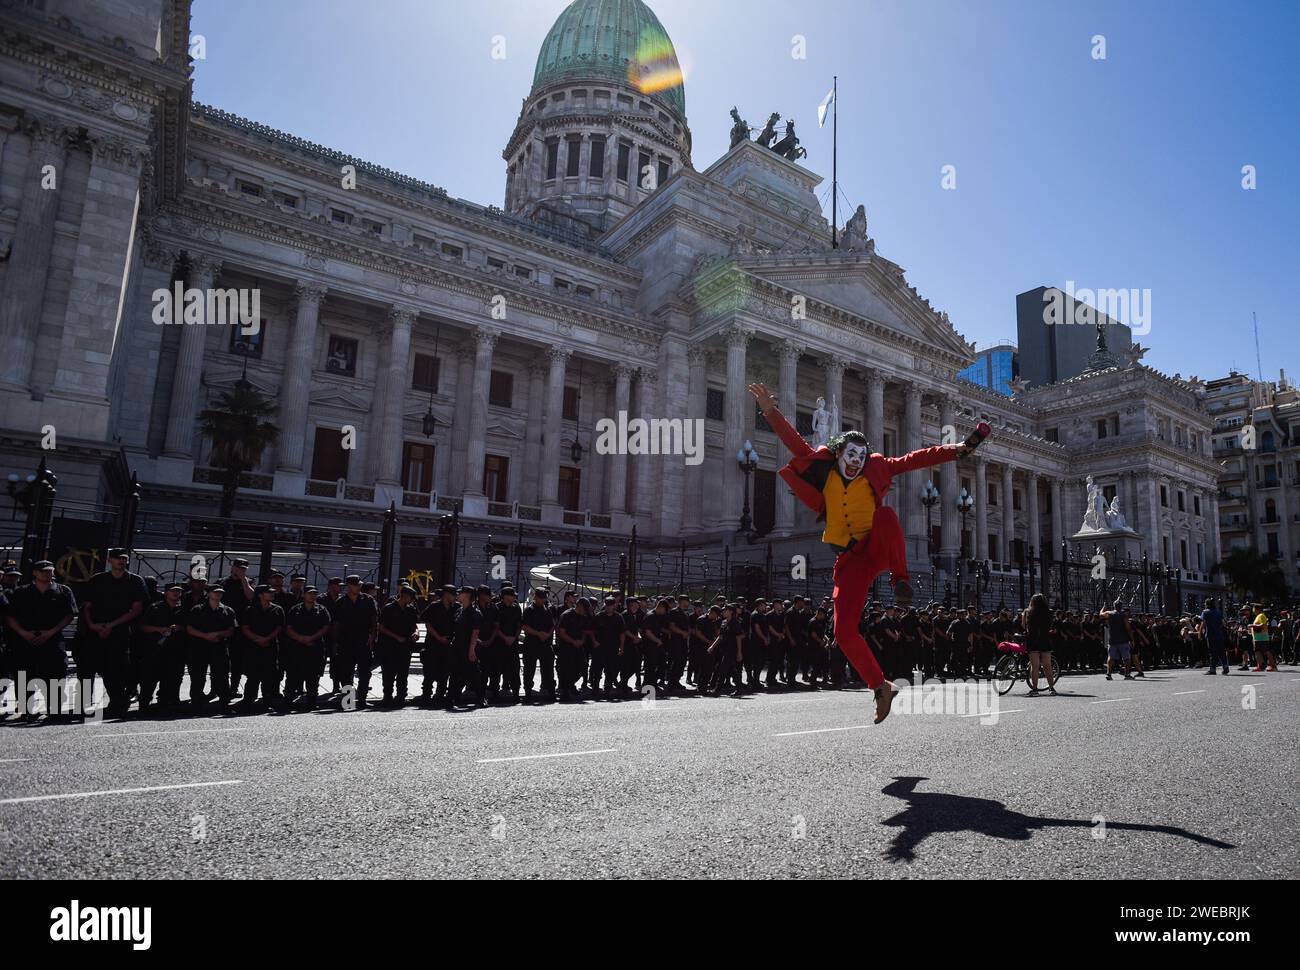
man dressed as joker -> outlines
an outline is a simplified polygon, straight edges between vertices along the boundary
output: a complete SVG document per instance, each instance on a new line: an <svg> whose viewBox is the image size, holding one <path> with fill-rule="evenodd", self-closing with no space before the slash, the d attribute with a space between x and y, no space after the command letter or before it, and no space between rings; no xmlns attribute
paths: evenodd
<svg viewBox="0 0 1300 970"><path fill-rule="evenodd" d="M859 621L873 580L885 570L891 571L896 603L905 607L912 602L904 539L896 512L882 504L894 477L913 470L938 465L967 455L989 432L984 424L963 444L935 446L892 458L870 453L867 439L861 432L851 431L832 438L826 446L813 449L778 410L775 398L762 383L754 383L748 386L767 422L794 456L779 473L797 497L826 522L822 539L839 553L833 569L834 632L841 651L873 690L877 706L874 721L877 725L887 717L898 688L884 678L881 668L859 630Z"/></svg>

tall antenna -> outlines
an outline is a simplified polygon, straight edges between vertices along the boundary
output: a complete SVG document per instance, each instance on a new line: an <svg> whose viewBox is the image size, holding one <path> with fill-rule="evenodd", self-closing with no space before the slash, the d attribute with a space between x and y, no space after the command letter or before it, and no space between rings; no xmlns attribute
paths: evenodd
<svg viewBox="0 0 1300 970"><path fill-rule="evenodd" d="M1253 322L1257 363L1257 377L1259 381L1263 381L1259 336L1257 317L1254 311L1252 311L1252 318Z"/></svg>

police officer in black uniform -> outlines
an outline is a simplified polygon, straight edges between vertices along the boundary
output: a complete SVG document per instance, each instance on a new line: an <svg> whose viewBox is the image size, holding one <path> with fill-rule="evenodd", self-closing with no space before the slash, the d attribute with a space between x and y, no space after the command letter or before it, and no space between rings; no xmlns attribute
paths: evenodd
<svg viewBox="0 0 1300 970"><path fill-rule="evenodd" d="M587 597L574 599L574 605L562 613L556 626L556 656L559 685L559 699L561 703L577 702L582 699L575 686L583 671L585 662L584 658L590 634L591 614L591 602Z"/></svg>
<svg viewBox="0 0 1300 970"><path fill-rule="evenodd" d="M665 680L665 690L670 693L680 693L684 691L683 681L689 656L690 626L689 616L691 603L689 596L681 595L670 607L667 614L667 666Z"/></svg>
<svg viewBox="0 0 1300 970"><path fill-rule="evenodd" d="M520 683L520 650L519 639L522 627L522 609L518 603L515 588L507 585L502 588L499 600L496 605L496 630L494 656L494 691L498 678L504 699L512 703L518 703Z"/></svg>
<svg viewBox="0 0 1300 970"><path fill-rule="evenodd" d="M279 641L286 619L283 609L274 602L274 588L263 583L255 588L256 600L245 613L240 628L245 644L244 656L246 685L240 708L251 711L257 700L259 688L268 705L277 704L282 701L279 685Z"/></svg>
<svg viewBox="0 0 1300 970"><path fill-rule="evenodd" d="M66 676L66 655L63 631L76 615L76 605L72 592L67 586L54 582L54 564L43 559L32 566L32 583L17 587L8 596L8 614L5 619L14 649L10 665L14 674L16 698L20 720L33 718L26 688L19 693L19 681L37 689L40 683L61 680ZM61 702L48 693L45 699L47 716L61 715ZM94 702L92 693L74 700L73 713L83 712Z"/></svg>
<svg viewBox="0 0 1300 970"><path fill-rule="evenodd" d="M340 669L344 688L356 684L356 707L365 707L372 671L371 660L378 616L378 606L374 598L362 592L360 575L351 575L346 578L346 592L333 607L331 614L335 622L335 631L341 663Z"/></svg>
<svg viewBox="0 0 1300 970"><path fill-rule="evenodd" d="M484 693L489 701L495 703L498 696L496 685L498 679L496 650L497 612L490 587L486 585L479 585L476 592L476 607L479 614L477 674L483 678L483 684L476 688L479 693Z"/></svg>
<svg viewBox="0 0 1300 970"><path fill-rule="evenodd" d="M141 619L135 641L140 657L139 712L144 713L153 701L155 690L158 694L158 709L164 713L173 712L179 705L179 692L184 673L187 655L185 606L182 601L184 589L179 583L166 586L163 599L150 605Z"/></svg>
<svg viewBox="0 0 1300 970"><path fill-rule="evenodd" d="M332 625L324 641L329 664L329 669L332 685L332 695L340 694L342 683L342 660L338 651L336 629L336 608L338 601L343 595L343 580L340 576L328 579L326 592L321 603L330 615Z"/></svg>
<svg viewBox="0 0 1300 970"><path fill-rule="evenodd" d="M302 601L291 608L286 618L286 626L282 642L282 655L285 659L284 709L289 712L296 706L304 710L314 710L318 698L320 678L323 670L325 647L332 625L332 619L326 607L319 602L316 586L304 587Z"/></svg>
<svg viewBox="0 0 1300 970"><path fill-rule="evenodd" d="M419 703L423 705L433 704L442 705L445 701L452 658L451 652L456 620L460 607L456 600L457 591L455 586L448 584L441 587L439 598L433 602L425 609L422 617L426 630L426 639L420 657L423 670L422 688Z"/></svg>
<svg viewBox="0 0 1300 970"><path fill-rule="evenodd" d="M625 627L625 634L620 662L619 691L621 697L630 697L629 682L634 675L637 679L637 689L640 689L642 674L642 630L646 614L643 608L643 600L635 596L627 599L626 608L622 611Z"/></svg>
<svg viewBox="0 0 1300 970"><path fill-rule="evenodd" d="M216 696L223 710L230 702L233 694L229 680L229 644L236 635L239 623L235 611L223 603L224 587L210 584L207 588L207 599L205 603L190 610L186 620L186 631L190 644L189 671L191 680L190 701L196 709L201 710L211 696ZM209 671L212 679L213 695L208 695L205 691Z"/></svg>
<svg viewBox="0 0 1300 970"><path fill-rule="evenodd" d="M604 675L606 700L614 700L621 667L626 624L622 615L618 610L616 597L608 594L604 600L604 607L592 620L591 629L595 645L593 650L590 686L593 698L599 697L602 671Z"/></svg>
<svg viewBox="0 0 1300 970"><path fill-rule="evenodd" d="M415 606L416 591L406 584L399 588L397 599L385 605L380 612L378 620L378 654L382 669L383 707L406 706L411 653L417 642L418 611Z"/></svg>
<svg viewBox="0 0 1300 970"><path fill-rule="evenodd" d="M533 603L523 611L521 624L524 635L523 655L525 700L531 704L534 700L534 680L539 664L541 668L543 698L548 703L555 701L555 682L553 638L556 623L554 613L547 603L548 591L544 586L533 589Z"/></svg>
<svg viewBox="0 0 1300 970"><path fill-rule="evenodd" d="M84 595L80 625L84 630L84 636L79 637L81 655L77 657L79 679L93 687L94 675L101 674L109 699L106 715L110 717L122 717L127 714L135 681L132 673L131 652L133 625L148 604L149 596L143 578L127 569L129 557L125 549L110 549L108 556L110 570L91 577Z"/></svg>
<svg viewBox="0 0 1300 970"><path fill-rule="evenodd" d="M254 588L247 575L248 559L238 558L231 562L231 574L220 583L223 590L223 604L234 612L237 623L236 631L224 646L229 659L230 692L232 696L240 694L240 683L245 671L244 654L246 646L239 630L246 612L256 598Z"/></svg>
<svg viewBox="0 0 1300 970"><path fill-rule="evenodd" d="M473 587L461 586L458 595L460 609L457 614L453 631L449 682L445 705L448 711L461 707L462 694L467 690L473 692L479 707L486 706L478 652L479 642L479 630L483 617L475 604L476 593Z"/></svg>
<svg viewBox="0 0 1300 970"><path fill-rule="evenodd" d="M642 639L642 659L644 671L643 687L648 686L657 691L664 690L669 635L668 628L668 616L672 601L661 597L655 605L654 611L646 615L641 629Z"/></svg>

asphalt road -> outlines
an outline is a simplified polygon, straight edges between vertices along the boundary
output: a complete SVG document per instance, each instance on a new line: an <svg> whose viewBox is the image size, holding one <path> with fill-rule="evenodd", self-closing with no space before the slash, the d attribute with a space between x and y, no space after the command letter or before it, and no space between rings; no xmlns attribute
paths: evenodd
<svg viewBox="0 0 1300 970"><path fill-rule="evenodd" d="M873 727L869 693L832 692L494 709L454 714L417 708L50 725L0 724L0 876L5 878L516 877L1200 877L1238 879L1299 876L1300 669L1285 666L1280 673L1206 677L1199 671L1158 671L1134 683L1089 676L1067 678L1062 697L1028 697L1021 685L1002 701L997 719L954 712L961 688L949 686Z"/></svg>

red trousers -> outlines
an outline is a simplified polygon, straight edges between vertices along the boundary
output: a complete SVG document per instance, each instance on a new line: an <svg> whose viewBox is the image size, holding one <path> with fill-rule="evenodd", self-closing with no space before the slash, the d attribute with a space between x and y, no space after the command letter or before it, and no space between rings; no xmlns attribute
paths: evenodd
<svg viewBox="0 0 1300 970"><path fill-rule="evenodd" d="M833 571L834 634L840 650L872 689L880 686L885 677L872 651L859 630L863 609L872 583L880 573L890 569L894 583L908 578L905 542L896 512L893 508L881 507L876 510L869 535L838 556Z"/></svg>

